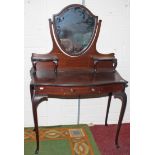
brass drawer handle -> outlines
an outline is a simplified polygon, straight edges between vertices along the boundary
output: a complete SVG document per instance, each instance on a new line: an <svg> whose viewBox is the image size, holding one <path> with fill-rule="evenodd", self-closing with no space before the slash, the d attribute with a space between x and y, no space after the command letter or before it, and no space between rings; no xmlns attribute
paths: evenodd
<svg viewBox="0 0 155 155"><path fill-rule="evenodd" d="M44 87L39 87L40 90L44 90Z"/></svg>
<svg viewBox="0 0 155 155"><path fill-rule="evenodd" d="M90 90L93 92L95 92L95 89L93 88Z"/></svg>
<svg viewBox="0 0 155 155"><path fill-rule="evenodd" d="M75 90L71 88L70 90L72 93L76 91Z"/></svg>

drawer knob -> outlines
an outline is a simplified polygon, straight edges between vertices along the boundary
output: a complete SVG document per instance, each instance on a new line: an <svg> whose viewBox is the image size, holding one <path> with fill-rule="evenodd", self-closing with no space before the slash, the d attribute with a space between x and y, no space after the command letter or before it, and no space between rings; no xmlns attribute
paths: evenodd
<svg viewBox="0 0 155 155"><path fill-rule="evenodd" d="M93 92L95 92L95 89L93 88L90 90Z"/></svg>
<svg viewBox="0 0 155 155"><path fill-rule="evenodd" d="M42 90L45 88L43 87L38 88L41 90Z"/></svg>
<svg viewBox="0 0 155 155"><path fill-rule="evenodd" d="M73 93L75 90L71 88L70 91Z"/></svg>

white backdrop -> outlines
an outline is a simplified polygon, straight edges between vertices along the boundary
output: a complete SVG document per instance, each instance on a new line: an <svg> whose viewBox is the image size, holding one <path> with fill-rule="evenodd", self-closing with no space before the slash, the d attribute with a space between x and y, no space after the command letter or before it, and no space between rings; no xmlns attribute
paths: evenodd
<svg viewBox="0 0 155 155"><path fill-rule="evenodd" d="M102 23L100 35L98 40L97 47L98 51L102 53L107 53L114 52L118 60L118 64L117 69L119 71L123 78L129 81L130 79L129 70L130 62L129 27L129 0L90 0L86 0L86 5L94 14L99 16L99 19L102 19ZM25 35L24 33L25 41L25 50L24 54L25 66L25 96L24 117L25 115L24 123L25 127L33 126L32 108L31 105L29 87L30 80L30 76L29 71L31 67L31 60L30 62L31 53L46 53L51 50L52 46L48 24L48 19L52 17L52 14L58 13L59 11L67 5L75 3L80 3L81 5L82 0L59 0L55 1L49 0L25 0ZM50 125L67 124L75 124L77 121L77 100L53 99L49 99L49 101L41 104L38 109L39 125L46 126ZM81 109L80 122L83 123L104 124L105 115L107 103L107 98L99 98L95 99L87 99L81 100ZM109 114L109 123L117 123L119 115L121 103L119 99L112 99L111 107ZM130 101L129 86L126 90L128 100L127 107L123 122L130 122L130 114L129 109Z"/></svg>

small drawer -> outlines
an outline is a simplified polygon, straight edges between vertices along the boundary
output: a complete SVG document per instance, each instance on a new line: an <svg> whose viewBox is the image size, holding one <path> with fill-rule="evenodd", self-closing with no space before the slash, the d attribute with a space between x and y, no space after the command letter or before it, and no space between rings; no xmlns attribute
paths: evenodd
<svg viewBox="0 0 155 155"><path fill-rule="evenodd" d="M93 95L98 95L107 94L113 92L123 91L124 87L122 84L107 84L109 85L97 86L79 86L81 87L75 86L76 87L67 86L61 87L63 86L37 86L36 89L36 93L39 94L53 95L64 96L76 96Z"/></svg>

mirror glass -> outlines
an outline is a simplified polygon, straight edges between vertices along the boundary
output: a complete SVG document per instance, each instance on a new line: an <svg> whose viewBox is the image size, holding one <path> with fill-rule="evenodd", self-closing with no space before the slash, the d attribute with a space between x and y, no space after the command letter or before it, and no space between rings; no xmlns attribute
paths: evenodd
<svg viewBox="0 0 155 155"><path fill-rule="evenodd" d="M65 9L60 13L54 16L54 23L55 35L57 39L58 43L61 48L67 55L74 56L78 56L84 53L87 48L90 44L92 40L94 34L96 23L96 17L91 14L88 10L83 7L77 6L70 6Z"/></svg>

